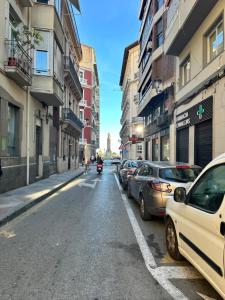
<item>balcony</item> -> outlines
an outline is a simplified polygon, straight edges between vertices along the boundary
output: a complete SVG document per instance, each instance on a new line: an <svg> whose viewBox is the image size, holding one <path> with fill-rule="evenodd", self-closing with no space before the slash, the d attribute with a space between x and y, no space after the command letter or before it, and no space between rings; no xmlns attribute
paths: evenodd
<svg viewBox="0 0 225 300"><path fill-rule="evenodd" d="M6 48L7 58L5 62L5 66L4 67L6 75L12 79L16 82L21 86L30 86L32 83L31 68L32 70L32 60L30 56L28 55L27 51L15 41L6 41Z"/></svg>
<svg viewBox="0 0 225 300"><path fill-rule="evenodd" d="M145 94L140 100L138 107L138 115L140 116L142 112L143 112L145 108L151 100L153 97L157 95L156 89L151 85L149 89L147 90Z"/></svg>
<svg viewBox="0 0 225 300"><path fill-rule="evenodd" d="M79 103L79 106L82 107L86 107L87 105L87 101L82 99Z"/></svg>
<svg viewBox="0 0 225 300"><path fill-rule="evenodd" d="M83 123L75 114L70 108L63 108L62 111L62 119L65 125L66 125L67 131L70 131L72 135L72 133L74 130L74 128L77 132L81 133L83 128L84 128L84 124Z"/></svg>
<svg viewBox="0 0 225 300"><path fill-rule="evenodd" d="M164 49L167 55L171 55L178 56L190 40L201 24L216 4L218 0L209 0L205 1L197 0L187 0L189 1L181 0L172 0L169 7L167 17L167 24L169 24L166 33L166 39L164 45Z"/></svg>
<svg viewBox="0 0 225 300"><path fill-rule="evenodd" d="M143 124L144 120L142 117L132 117L132 123L135 124Z"/></svg>
<svg viewBox="0 0 225 300"><path fill-rule="evenodd" d="M70 83L71 88L75 94L78 100L82 99L83 93L81 85L75 68L73 63L72 62L71 58L69 56L65 56L64 65L64 69L66 76L66 78Z"/></svg>
<svg viewBox="0 0 225 300"><path fill-rule="evenodd" d="M42 103L44 103L49 106L53 106L57 107L63 105L63 89L62 84L59 83L57 79L52 76L51 76L44 74L38 74L40 75L34 74L33 77L31 91L31 95L41 102Z"/></svg>

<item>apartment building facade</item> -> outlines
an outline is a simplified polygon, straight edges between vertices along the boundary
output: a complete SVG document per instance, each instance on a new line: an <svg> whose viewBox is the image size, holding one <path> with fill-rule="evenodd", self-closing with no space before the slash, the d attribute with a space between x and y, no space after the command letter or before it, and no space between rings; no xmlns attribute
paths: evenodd
<svg viewBox="0 0 225 300"><path fill-rule="evenodd" d="M225 96L225 62L224 39L224 13L225 5L224 1L199 1L195 0L187 1L182 0L180 1L168 1L168 12L167 16L169 25L166 32L165 50L167 54L177 56L176 75L176 85L174 119L174 159L186 162L197 164L204 167L211 159L225 152L225 132L223 129L225 125L225 106L224 102Z"/></svg>
<svg viewBox="0 0 225 300"><path fill-rule="evenodd" d="M79 76L83 91L83 97L80 103L80 117L84 123L84 127L82 132L82 136L80 140L80 161L84 157L88 159L92 156L96 156L96 152L99 148L100 134L100 86L98 72L96 56L95 49L90 46L82 44L82 51L83 55L80 63L79 70Z"/></svg>
<svg viewBox="0 0 225 300"><path fill-rule="evenodd" d="M142 0L139 13L139 18L141 22L141 26L139 38L140 47L139 70L139 83L138 90L139 94L138 111L138 116L145 118L145 128L144 132L145 144L145 159L156 161L161 160L169 161L172 155L170 146L173 142L173 138L171 130L174 98L175 64L175 59L169 56L164 54L164 42L165 30L167 25L166 10L166 1L162 0Z"/></svg>
<svg viewBox="0 0 225 300"><path fill-rule="evenodd" d="M64 103L60 110L60 118L59 143L58 149L59 151L57 161L57 166L58 172L66 171L66 170L79 168L79 140L81 136L84 125L82 121L79 118L80 111L79 104L83 95L82 87L79 80L79 63L82 58L82 52L81 45L75 19L69 2L65 1L62 9L64 16L63 28L65 33L65 45L64 62L63 60L64 68Z"/></svg>
<svg viewBox="0 0 225 300"><path fill-rule="evenodd" d="M0 21L0 142L0 157L3 174L0 178L0 193L15 188L25 185L46 177L57 171L57 158L59 154L59 135L61 106L64 102L64 56L66 52L66 38L62 24L66 24L64 10L72 4L68 1L36 1L13 1L1 0ZM15 33L22 33L24 29L30 33L35 29L41 38L34 48L29 44L21 45L15 37ZM74 2L74 3L79 10L79 2Z"/></svg>
<svg viewBox="0 0 225 300"><path fill-rule="evenodd" d="M143 135L144 129L143 118L137 117L138 101L139 100L138 93L138 81L139 77L138 66L138 62L140 51L140 47L137 41L125 48L124 53L121 72L120 81L120 85L123 92L121 107L122 112L121 121L121 125L122 127L120 132L121 144L120 148L123 158L130 159L136 159L140 157L144 158L144 150Z"/></svg>

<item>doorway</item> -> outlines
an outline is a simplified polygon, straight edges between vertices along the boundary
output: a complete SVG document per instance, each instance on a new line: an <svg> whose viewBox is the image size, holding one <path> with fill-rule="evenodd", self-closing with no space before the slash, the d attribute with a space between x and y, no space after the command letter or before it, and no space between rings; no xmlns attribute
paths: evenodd
<svg viewBox="0 0 225 300"><path fill-rule="evenodd" d="M195 164L196 164L202 167L206 166L212 159L212 119L209 120L201 123L195 126Z"/></svg>
<svg viewBox="0 0 225 300"><path fill-rule="evenodd" d="M42 153L42 137L41 126L36 125L36 177L39 177L40 174L39 173L40 157L40 156Z"/></svg>

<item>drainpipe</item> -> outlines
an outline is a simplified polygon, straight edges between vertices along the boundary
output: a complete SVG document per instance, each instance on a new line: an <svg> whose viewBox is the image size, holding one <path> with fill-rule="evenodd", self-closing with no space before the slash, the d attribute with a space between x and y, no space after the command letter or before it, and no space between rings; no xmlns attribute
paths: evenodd
<svg viewBox="0 0 225 300"><path fill-rule="evenodd" d="M26 185L29 185L30 183L30 132L29 128L30 118L30 88L28 85L27 90L27 121L26 126L27 124L26 133L27 137L26 154L27 158L26 167L27 170L26 175ZM31 19L30 17L31 13L31 9L29 6L28 11L28 23L29 31L31 28Z"/></svg>

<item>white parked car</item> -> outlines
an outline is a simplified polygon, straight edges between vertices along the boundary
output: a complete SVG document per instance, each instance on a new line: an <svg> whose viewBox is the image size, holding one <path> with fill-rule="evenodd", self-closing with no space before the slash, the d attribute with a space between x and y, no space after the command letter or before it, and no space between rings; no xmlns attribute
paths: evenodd
<svg viewBox="0 0 225 300"><path fill-rule="evenodd" d="M180 187L175 190L174 195L174 200L167 202L166 213L166 239L167 249L172 258L179 261L183 256L193 264L218 292L225 300L225 153L209 163L194 182L187 193L185 188Z"/></svg>

